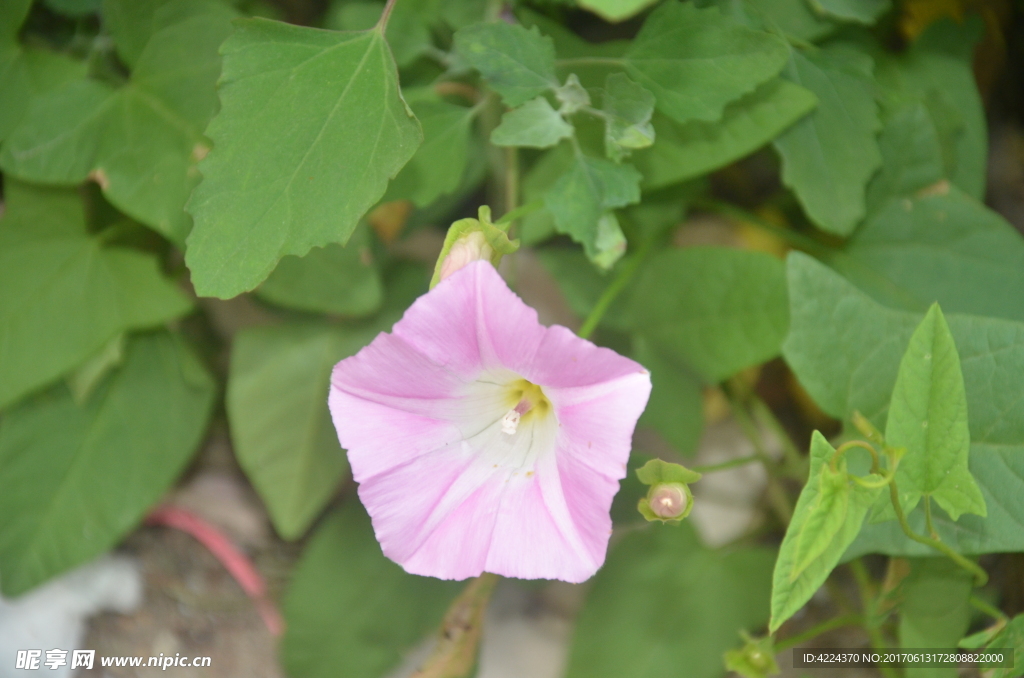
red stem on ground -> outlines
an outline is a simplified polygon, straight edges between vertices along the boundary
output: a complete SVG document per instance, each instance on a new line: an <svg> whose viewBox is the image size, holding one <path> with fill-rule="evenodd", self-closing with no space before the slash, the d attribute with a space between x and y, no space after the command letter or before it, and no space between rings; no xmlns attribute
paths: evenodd
<svg viewBox="0 0 1024 678"><path fill-rule="evenodd" d="M230 539L218 529L190 511L175 506L163 505L151 512L144 522L149 525L159 525L178 529L191 535L211 552L237 582L254 603L269 632L276 637L282 635L284 628L284 622L274 603L266 595L265 581L247 556L234 546Z"/></svg>

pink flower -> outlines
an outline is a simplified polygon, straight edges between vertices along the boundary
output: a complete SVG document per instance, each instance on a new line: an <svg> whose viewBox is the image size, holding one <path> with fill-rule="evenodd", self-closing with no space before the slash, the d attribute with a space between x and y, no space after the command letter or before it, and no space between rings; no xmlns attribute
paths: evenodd
<svg viewBox="0 0 1024 678"><path fill-rule="evenodd" d="M521 578L549 578L581 583L603 564L611 530L610 505L626 469L634 427L647 402L651 386L648 372L640 364L580 338L564 327L539 325L536 312L524 304L507 286L490 263L477 260L452 275L414 303L389 334L380 334L370 345L334 367L329 399L332 417L384 553L411 573L460 580L487 572Z"/></svg>

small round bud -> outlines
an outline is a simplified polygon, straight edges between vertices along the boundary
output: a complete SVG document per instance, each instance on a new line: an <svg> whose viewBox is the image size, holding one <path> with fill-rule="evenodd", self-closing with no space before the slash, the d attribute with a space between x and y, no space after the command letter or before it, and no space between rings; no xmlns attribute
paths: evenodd
<svg viewBox="0 0 1024 678"><path fill-rule="evenodd" d="M689 500L684 488L680 483L666 483L654 486L650 492L648 500L651 511L661 519L672 519L679 518L687 509Z"/></svg>
<svg viewBox="0 0 1024 678"><path fill-rule="evenodd" d="M474 231L459 239L451 248L441 266L439 280L443 280L474 261L489 259L494 255L494 250L488 243L483 233L479 231Z"/></svg>

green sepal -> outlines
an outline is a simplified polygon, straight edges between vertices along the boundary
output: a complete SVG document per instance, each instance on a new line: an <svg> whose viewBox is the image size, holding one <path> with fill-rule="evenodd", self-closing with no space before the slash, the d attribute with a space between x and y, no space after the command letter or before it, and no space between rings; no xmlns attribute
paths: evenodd
<svg viewBox="0 0 1024 678"><path fill-rule="evenodd" d="M477 218L464 218L453 223L448 230L442 250L437 260L430 284L431 290L440 280L440 275L443 263L453 247L459 240L474 232L481 232L493 252L489 259L496 268L504 255L511 254L519 249L519 239L509 240L507 230L511 222L503 225L495 225L491 220L491 211L488 205L480 205Z"/></svg>
<svg viewBox="0 0 1024 678"><path fill-rule="evenodd" d="M642 467L636 470L637 477L644 485L653 485L663 483L675 483L688 484L701 480L702 474L688 469L680 464L666 462L660 459L651 459Z"/></svg>
<svg viewBox="0 0 1024 678"><path fill-rule="evenodd" d="M756 640L744 632L745 645L741 648L730 650L724 653L723 658L726 669L737 673L746 678L766 678L780 673L780 669L776 661L773 639L770 635Z"/></svg>

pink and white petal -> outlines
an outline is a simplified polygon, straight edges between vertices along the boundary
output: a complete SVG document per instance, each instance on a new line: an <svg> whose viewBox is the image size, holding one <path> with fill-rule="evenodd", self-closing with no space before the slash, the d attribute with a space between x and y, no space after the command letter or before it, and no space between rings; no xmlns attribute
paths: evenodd
<svg viewBox="0 0 1024 678"><path fill-rule="evenodd" d="M568 506L565 483L557 456L552 449L539 453L533 475L515 477L502 497L500 509L486 563L486 571L524 579L545 578L578 583L590 578L603 563L611 528L608 507L618 487L617 481L604 482L597 492L608 501L602 509L599 502L590 502L574 511ZM559 434L553 425L545 444L553 448ZM593 535L591 527L598 524L602 533ZM583 516L582 522L574 514Z"/></svg>
<svg viewBox="0 0 1024 678"><path fill-rule="evenodd" d="M385 554L401 564L408 573L447 579L461 580L481 575L485 570L486 555L492 540L497 509L494 499L500 491L504 478L494 475L481 485L459 505L454 508L420 545L418 549L402 561L393 557L385 549Z"/></svg>
<svg viewBox="0 0 1024 678"><path fill-rule="evenodd" d="M528 437L504 435L500 430L500 421L496 418L489 427L470 438L420 456L383 474L370 477L360 484L359 494L372 519L376 535L386 555L413 573L448 579L474 576L482 571L504 482L519 470L527 453Z"/></svg>
<svg viewBox="0 0 1024 678"><path fill-rule="evenodd" d="M536 312L511 291L492 265L486 261L477 261L456 272L414 303L394 328L394 333L403 338L433 360L468 378L480 369L508 368L515 371L517 366L530 361L544 335L545 328L539 323Z"/></svg>
<svg viewBox="0 0 1024 678"><path fill-rule="evenodd" d="M489 476L480 472L478 461L463 449L460 443L421 456L384 474L372 477L360 483L358 491L361 500L370 514L377 538L386 556L403 566L430 538L439 525L459 506L486 484ZM473 535L468 533L465 537L467 547L472 547ZM442 578L454 578L441 573L431 573ZM486 547L486 540L481 547L481 554Z"/></svg>
<svg viewBox="0 0 1024 678"><path fill-rule="evenodd" d="M341 446L346 449L354 480L360 483L431 452L459 443L463 436L462 429L454 422L406 412L360 398L332 387L327 401Z"/></svg>
<svg viewBox="0 0 1024 678"><path fill-rule="evenodd" d="M464 379L422 353L410 343L392 334L382 333L356 354L339 362L332 371L331 388L343 391L355 396L397 409L440 419L450 414L452 397L459 395L469 380Z"/></svg>
<svg viewBox="0 0 1024 678"><path fill-rule="evenodd" d="M586 388L550 389L545 390L552 402L560 425L558 452L559 459L571 459L605 477L618 480L625 476L635 425L646 405L651 389L650 377L647 373L629 375L609 383Z"/></svg>
<svg viewBox="0 0 1024 678"><path fill-rule="evenodd" d="M582 339L566 328L556 325L546 329L542 341L529 363L508 367L522 374L524 378L545 388L559 388L588 386L613 380L631 374L648 374L642 365L607 348L597 346L586 340Z"/></svg>

